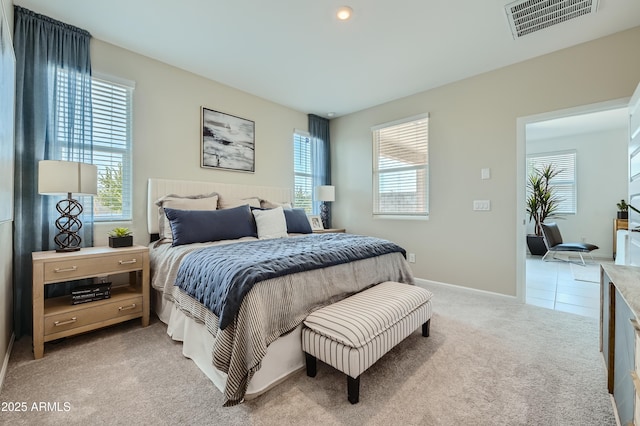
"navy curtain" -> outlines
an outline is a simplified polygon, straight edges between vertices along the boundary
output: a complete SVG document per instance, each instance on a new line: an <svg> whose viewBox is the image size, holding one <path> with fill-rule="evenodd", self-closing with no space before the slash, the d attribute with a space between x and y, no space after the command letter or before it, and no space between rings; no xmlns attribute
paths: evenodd
<svg viewBox="0 0 640 426"><path fill-rule="evenodd" d="M329 120L313 114L308 114L308 127L311 138L311 151L313 178L312 182L315 195L315 187L322 185L331 185L330 143ZM320 202L314 200L313 207L313 211L317 214L320 209ZM330 227L331 221L331 207L328 203L327 222Z"/></svg>
<svg viewBox="0 0 640 426"><path fill-rule="evenodd" d="M42 196L38 194L38 161L46 159L92 162L91 73L89 45L91 36L88 32L14 5L14 44L16 59L15 161L14 264L13 278L14 306L14 331L17 338L30 333L32 324L32 279L31 252L54 249L53 238L56 232L53 222L59 215L55 210L55 205L63 196ZM91 197L80 201L86 209L81 218L83 225L81 235L84 247L93 245ZM47 286L48 294L60 292L60 287Z"/></svg>

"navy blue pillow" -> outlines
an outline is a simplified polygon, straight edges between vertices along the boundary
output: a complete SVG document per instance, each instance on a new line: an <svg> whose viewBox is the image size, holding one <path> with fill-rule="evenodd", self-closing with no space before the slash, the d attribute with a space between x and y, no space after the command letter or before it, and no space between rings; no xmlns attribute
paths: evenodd
<svg viewBox="0 0 640 426"><path fill-rule="evenodd" d="M219 210L184 210L165 208L165 213L169 221L173 235L173 246L195 243L234 239L250 236L257 237L257 232L252 213L248 205Z"/></svg>
<svg viewBox="0 0 640 426"><path fill-rule="evenodd" d="M305 210L301 208L296 208L292 209L284 209L284 213L286 221L288 233L298 233L307 234L312 233L312 229L306 214Z"/></svg>

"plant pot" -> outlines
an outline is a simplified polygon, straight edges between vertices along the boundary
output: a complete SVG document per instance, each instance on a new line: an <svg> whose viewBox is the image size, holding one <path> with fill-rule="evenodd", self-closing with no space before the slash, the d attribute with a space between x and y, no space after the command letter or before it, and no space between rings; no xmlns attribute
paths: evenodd
<svg viewBox="0 0 640 426"><path fill-rule="evenodd" d="M533 235L527 235L527 244L529 251L532 255L542 256L546 254L547 250L543 237L531 234Z"/></svg>
<svg viewBox="0 0 640 426"><path fill-rule="evenodd" d="M617 219L628 219L628 211L618 211L617 214Z"/></svg>
<svg viewBox="0 0 640 426"><path fill-rule="evenodd" d="M133 245L133 236L115 237L113 237L109 236L109 246L113 248L129 247Z"/></svg>

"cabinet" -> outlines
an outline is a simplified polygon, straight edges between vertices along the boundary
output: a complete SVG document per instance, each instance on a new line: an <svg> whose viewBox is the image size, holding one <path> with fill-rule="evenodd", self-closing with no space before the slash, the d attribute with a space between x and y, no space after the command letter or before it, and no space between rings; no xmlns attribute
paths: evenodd
<svg viewBox="0 0 640 426"><path fill-rule="evenodd" d="M601 269L601 304L600 327L600 348L604 357L607 374L607 388L612 395L620 422L622 425L633 424L640 425L640 398L640 382L638 378L640 374L640 323L637 318L640 310L640 268L631 266L603 265Z"/></svg>
<svg viewBox="0 0 640 426"><path fill-rule="evenodd" d="M41 358L44 354L44 343L50 341L82 333L136 318L142 318L142 326L149 325L149 257L148 248L143 246L134 246L125 248L93 247L74 252L59 253L54 251L36 252L32 253L33 277L33 348L35 359ZM71 296L44 299L44 287L49 284L128 272L129 278L129 285L111 288L111 298L77 305L71 305Z"/></svg>

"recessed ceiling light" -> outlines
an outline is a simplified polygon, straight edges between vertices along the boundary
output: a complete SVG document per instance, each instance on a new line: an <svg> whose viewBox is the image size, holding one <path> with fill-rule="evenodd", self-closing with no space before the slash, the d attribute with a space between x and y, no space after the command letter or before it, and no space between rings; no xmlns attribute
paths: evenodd
<svg viewBox="0 0 640 426"><path fill-rule="evenodd" d="M347 6L343 6L338 9L336 15L339 20L345 21L350 19L354 10L351 7Z"/></svg>
<svg viewBox="0 0 640 426"><path fill-rule="evenodd" d="M332 117L336 114L333 112L328 112L327 115L328 117Z"/></svg>

